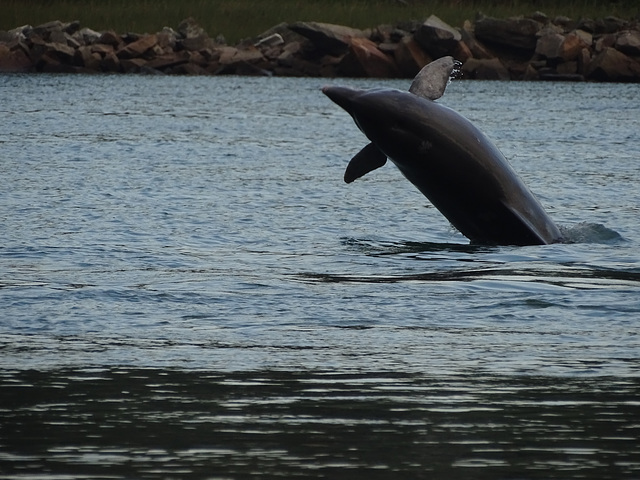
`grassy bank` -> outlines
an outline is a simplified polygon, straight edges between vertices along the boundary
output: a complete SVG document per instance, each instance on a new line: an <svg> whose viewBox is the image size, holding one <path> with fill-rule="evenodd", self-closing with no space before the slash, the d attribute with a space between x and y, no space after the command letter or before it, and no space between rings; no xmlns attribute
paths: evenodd
<svg viewBox="0 0 640 480"><path fill-rule="evenodd" d="M521 0L501 1L479 0L290 0L42 0L3 0L1 5L0 30L6 30L25 24L37 25L53 20L79 20L81 24L99 31L112 29L118 32L153 33L165 26L176 27L181 20L190 16L195 18L212 37L222 33L230 44L236 43L243 38L255 36L278 23L302 20L334 23L363 28L404 20L424 19L432 13L454 26L460 26L465 19L473 19L478 11L490 16L505 17L531 13L538 10L550 16L563 15L576 19L581 17L600 18L613 15L628 19L640 16L640 2L636 0L569 0L561 2L554 0Z"/></svg>

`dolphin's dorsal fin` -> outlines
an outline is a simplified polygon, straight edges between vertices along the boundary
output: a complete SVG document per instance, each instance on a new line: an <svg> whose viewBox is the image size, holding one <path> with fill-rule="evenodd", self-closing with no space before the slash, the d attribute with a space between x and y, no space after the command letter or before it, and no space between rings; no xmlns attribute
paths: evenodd
<svg viewBox="0 0 640 480"><path fill-rule="evenodd" d="M386 155L376 147L373 143L369 143L352 158L348 165L344 175L344 182L349 183L384 165L387 159Z"/></svg>
<svg viewBox="0 0 640 480"><path fill-rule="evenodd" d="M432 100L436 100L442 96L448 84L453 71L458 67L458 62L450 56L446 56L433 61L422 68L413 81L409 89L409 92L421 97Z"/></svg>

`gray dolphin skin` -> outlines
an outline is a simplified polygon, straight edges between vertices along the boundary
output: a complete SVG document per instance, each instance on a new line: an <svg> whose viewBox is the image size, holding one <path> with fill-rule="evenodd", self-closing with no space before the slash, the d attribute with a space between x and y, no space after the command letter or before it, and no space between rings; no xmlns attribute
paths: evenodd
<svg viewBox="0 0 640 480"><path fill-rule="evenodd" d="M453 225L474 244L511 245L540 245L562 241L562 235L536 198L518 176L501 153L484 134L468 120L454 111L433 101L443 93L451 70L438 65L432 76L422 71L415 79L422 85L412 85L412 91L423 92L422 96L393 89L361 90L336 86L323 87L323 93L350 114L359 128L371 142L352 159L345 173L345 181L349 183L384 164L388 157L409 181L414 184ZM446 82L441 81L446 74Z"/></svg>

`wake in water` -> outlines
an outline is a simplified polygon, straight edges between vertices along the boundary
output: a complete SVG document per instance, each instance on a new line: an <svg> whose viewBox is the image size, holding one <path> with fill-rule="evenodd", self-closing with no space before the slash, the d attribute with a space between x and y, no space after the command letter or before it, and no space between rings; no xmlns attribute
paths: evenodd
<svg viewBox="0 0 640 480"><path fill-rule="evenodd" d="M594 243L601 244L616 243L625 240L618 232L608 228L602 224L596 223L582 222L572 226L558 226L565 240L565 243Z"/></svg>

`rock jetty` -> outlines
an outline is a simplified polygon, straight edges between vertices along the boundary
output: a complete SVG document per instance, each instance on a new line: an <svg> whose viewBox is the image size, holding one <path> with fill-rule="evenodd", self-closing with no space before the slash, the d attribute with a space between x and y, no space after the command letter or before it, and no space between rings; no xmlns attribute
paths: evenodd
<svg viewBox="0 0 640 480"><path fill-rule="evenodd" d="M595 20L588 19L574 20L564 17L549 18L543 13L537 12L529 16L500 19L479 15L473 22L467 21L460 28L454 28L433 15L423 21L410 21L363 30L343 26L313 22L300 22L277 25L256 38L243 41L234 46L227 45L222 37L212 39L192 17L182 21L176 30L166 27L154 34L117 33L111 30L98 32L74 22L53 21L36 27L24 26L0 33L0 72L127 73L206 75L266 75L285 76L411 78L427 63L442 56L451 55L462 62L462 78L472 79L640 82L640 28L638 20L628 21L613 17Z"/></svg>

